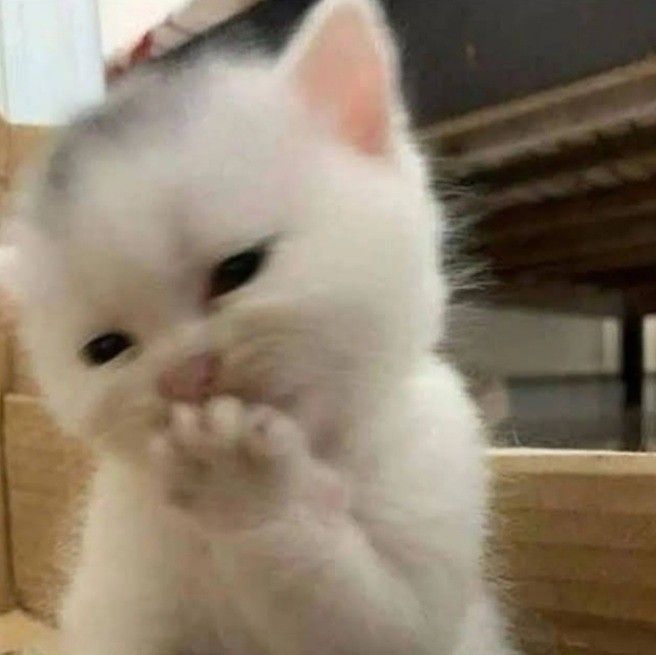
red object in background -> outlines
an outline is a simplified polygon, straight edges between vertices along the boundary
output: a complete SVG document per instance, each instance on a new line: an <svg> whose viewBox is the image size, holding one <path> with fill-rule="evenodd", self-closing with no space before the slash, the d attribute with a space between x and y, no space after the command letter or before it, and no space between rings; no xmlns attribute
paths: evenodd
<svg viewBox="0 0 656 655"><path fill-rule="evenodd" d="M106 68L106 77L108 82L111 83L121 76L136 64L149 59L152 55L154 40L152 30L143 35L137 43L127 54L127 56L109 63Z"/></svg>
<svg viewBox="0 0 656 655"><path fill-rule="evenodd" d="M182 8L171 14L163 21L153 26L130 48L111 57L106 66L106 78L110 84L139 63L161 55L184 44L198 34L246 9L260 0L195 0L190 0Z"/></svg>
<svg viewBox="0 0 656 655"><path fill-rule="evenodd" d="M151 57L153 44L153 37L152 32L149 31L144 35L130 53L129 61L130 65L134 65Z"/></svg>

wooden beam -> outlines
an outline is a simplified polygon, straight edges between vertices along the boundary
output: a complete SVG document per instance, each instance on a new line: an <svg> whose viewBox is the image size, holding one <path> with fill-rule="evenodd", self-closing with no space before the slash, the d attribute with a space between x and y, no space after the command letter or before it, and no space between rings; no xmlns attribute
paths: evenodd
<svg viewBox="0 0 656 655"><path fill-rule="evenodd" d="M547 309L561 312L600 316L622 316L624 311L623 297L620 292L609 290L601 290L591 285L551 282L522 282L518 280L501 282L486 294L486 301L498 306L507 307L517 307L537 309Z"/></svg>
<svg viewBox="0 0 656 655"><path fill-rule="evenodd" d="M624 207L614 208L610 205L597 211L574 213L554 211L552 215L545 216L543 220L534 221L518 212L515 223L498 230L491 227L483 220L478 223L477 244L483 247L514 247L518 244L528 244L534 242L546 243L557 238L553 235L559 235L559 241L572 236L580 235L585 231L602 231L622 224L631 225L637 223L656 220L656 185L654 186L655 198L632 205L627 201Z"/></svg>
<svg viewBox="0 0 656 655"><path fill-rule="evenodd" d="M647 112L643 107L627 115L616 123L582 124L560 135L549 132L538 141L520 150L514 142L498 146L483 153L474 152L460 156L444 157L442 170L466 184L479 185L494 189L531 180L536 178L547 179L558 174L572 173L595 166L601 163L646 153L656 148L656 103L652 103Z"/></svg>
<svg viewBox="0 0 656 655"><path fill-rule="evenodd" d="M492 240L526 238L550 232L553 227L572 225L621 217L637 213L649 212L654 208L656 201L656 178L615 188L601 189L593 193L565 198L554 199L538 204L531 204L513 207L484 216L479 224L483 238Z"/></svg>
<svg viewBox="0 0 656 655"><path fill-rule="evenodd" d="M626 269L656 267L656 248L653 243L641 246L635 246L622 251L615 249L607 253L593 255L588 257L575 257L546 265L519 267L505 267L498 265L497 272L503 276L531 275L532 279L559 280L575 279L585 277L591 282L597 274L605 274L609 279L615 272L619 273ZM613 286L609 280L608 286Z"/></svg>
<svg viewBox="0 0 656 655"><path fill-rule="evenodd" d="M491 451L490 464L494 472L493 525L491 535L494 570L510 582L509 600L548 627L543 635L545 643L527 653L650 655L656 642L656 568L649 564L656 536L653 491L656 480L656 456L644 453L513 449ZM513 632L522 638L528 637L525 626L521 624Z"/></svg>
<svg viewBox="0 0 656 655"><path fill-rule="evenodd" d="M631 248L652 245L656 254L656 213L651 213L646 216L629 217L599 224L592 223L552 229L550 233L527 239L518 239L499 243L495 241L489 242L483 249L483 253L503 268L527 268L549 264L624 251Z"/></svg>
<svg viewBox="0 0 656 655"><path fill-rule="evenodd" d="M481 198L481 204L485 214L495 212L520 205L544 203L556 199L595 193L604 190L620 189L627 184L645 181L656 177L656 150L650 150L638 155L630 155L615 160L601 161L597 164L580 170L559 172L547 177L533 179L486 192Z"/></svg>
<svg viewBox="0 0 656 655"><path fill-rule="evenodd" d="M549 476L560 476L565 475L580 476L586 479L614 477L653 477L656 483L656 458L652 454L626 453L611 451L563 450L523 448L496 448L489 451L489 462L493 472L503 480L512 480L514 475ZM564 495L558 498L572 511L585 511L591 508L581 506L575 507L576 499ZM539 501L539 496L535 495L532 500ZM601 510L603 499L598 499ZM513 499L509 497L506 502L513 503ZM652 525L656 530L656 521L652 521ZM621 502L616 506L621 510ZM650 550L654 544L649 544Z"/></svg>
<svg viewBox="0 0 656 655"><path fill-rule="evenodd" d="M582 125L601 122L613 122L614 117L623 115L629 110L651 105L656 97L656 56L643 61L609 71L565 86L534 94L528 97L481 110L451 120L443 121L420 132L420 137L427 143L438 147L441 154L450 155L478 152L508 144L516 144L517 152L526 151L526 144L543 143L546 132L561 135L566 131L579 129Z"/></svg>
<svg viewBox="0 0 656 655"><path fill-rule="evenodd" d="M584 274L578 275L574 278L582 284L593 284L601 289L615 289L632 290L637 289L639 293L644 294L645 287L656 291L656 286L649 280L656 280L656 265L626 267L619 270L599 271L590 271L588 275Z"/></svg>
<svg viewBox="0 0 656 655"><path fill-rule="evenodd" d="M48 142L55 130L53 128L37 126L13 125L6 124L7 129L6 152L6 185L7 191L12 191L15 186L17 175L21 167L27 162ZM0 117L0 128L4 122Z"/></svg>

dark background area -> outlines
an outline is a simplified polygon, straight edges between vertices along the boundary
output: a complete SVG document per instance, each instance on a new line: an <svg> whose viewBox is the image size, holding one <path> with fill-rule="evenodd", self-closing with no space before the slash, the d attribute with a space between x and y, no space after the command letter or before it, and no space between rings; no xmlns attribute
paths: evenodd
<svg viewBox="0 0 656 655"><path fill-rule="evenodd" d="M403 52L407 96L414 111L417 123L422 125L571 81L646 57L656 50L656 2L651 0L383 0L399 36ZM274 49L282 43L299 18L317 0L270 0L259 4L244 14L210 31L175 53L175 58L182 58L201 47L223 47L236 41L243 47L245 41Z"/></svg>

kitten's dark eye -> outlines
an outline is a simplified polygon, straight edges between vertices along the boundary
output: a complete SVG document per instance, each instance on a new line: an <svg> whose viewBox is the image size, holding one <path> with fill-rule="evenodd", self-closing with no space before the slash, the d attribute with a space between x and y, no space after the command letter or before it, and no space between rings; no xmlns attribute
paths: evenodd
<svg viewBox="0 0 656 655"><path fill-rule="evenodd" d="M111 332L99 336L88 342L82 349L82 354L87 363L95 366L99 366L108 362L114 359L134 345L133 339L127 334L120 332Z"/></svg>
<svg viewBox="0 0 656 655"><path fill-rule="evenodd" d="M214 298L228 293L249 282L259 271L266 257L267 252L265 246L258 246L228 258L219 264L211 271L209 280L208 291L209 298Z"/></svg>

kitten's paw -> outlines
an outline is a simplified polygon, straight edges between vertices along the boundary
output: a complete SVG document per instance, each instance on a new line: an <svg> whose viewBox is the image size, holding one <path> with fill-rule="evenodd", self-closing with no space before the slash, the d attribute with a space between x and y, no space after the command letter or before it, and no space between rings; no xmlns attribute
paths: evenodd
<svg viewBox="0 0 656 655"><path fill-rule="evenodd" d="M173 407L169 430L152 444L157 475L163 484L167 498L174 505L190 513L205 524L226 528L250 527L274 518L287 509L291 502L316 497L316 490L326 486L316 481L327 479L320 465L312 459L306 446L305 436L293 420L269 406L249 405L233 397L220 397L202 408L180 405Z"/></svg>

